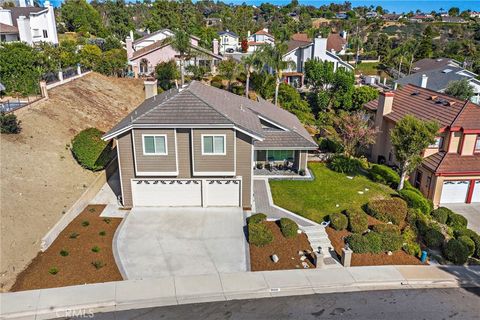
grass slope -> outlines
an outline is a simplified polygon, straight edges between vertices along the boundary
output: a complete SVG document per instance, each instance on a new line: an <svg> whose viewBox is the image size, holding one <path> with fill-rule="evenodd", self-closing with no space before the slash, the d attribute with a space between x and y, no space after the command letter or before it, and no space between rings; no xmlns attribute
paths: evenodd
<svg viewBox="0 0 480 320"><path fill-rule="evenodd" d="M314 181L274 180L270 180L270 185L274 202L277 205L315 221L319 222L323 221L324 217L332 213L352 208L359 208L370 200L374 199L387 198L393 192L389 187L373 182L363 175L359 174L352 179L348 179L345 174L335 172L327 168L324 164L316 163L310 163L309 168L315 177ZM364 194L358 194L360 190ZM365 192L365 188L370 189Z"/></svg>

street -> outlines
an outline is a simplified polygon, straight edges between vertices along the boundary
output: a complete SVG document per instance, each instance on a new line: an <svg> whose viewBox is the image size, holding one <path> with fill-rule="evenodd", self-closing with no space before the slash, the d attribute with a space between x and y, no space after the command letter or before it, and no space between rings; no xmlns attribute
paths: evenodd
<svg viewBox="0 0 480 320"><path fill-rule="evenodd" d="M92 319L101 320L119 319L126 320L133 319L137 320L162 319L233 319L237 320L264 319L276 320L281 319L359 319L383 319L394 320L407 319L411 320L418 319L426 320L431 319L439 320L446 319L480 319L480 288L459 288L457 289L419 289L393 290L322 294L249 300L240 300L142 309L117 312L96 314Z"/></svg>

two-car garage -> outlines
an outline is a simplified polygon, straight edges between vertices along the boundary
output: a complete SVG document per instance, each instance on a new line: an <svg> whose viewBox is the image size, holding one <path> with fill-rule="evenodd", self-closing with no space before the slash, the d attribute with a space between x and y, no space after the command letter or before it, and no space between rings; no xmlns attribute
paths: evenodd
<svg viewBox="0 0 480 320"><path fill-rule="evenodd" d="M440 203L469 203L480 202L480 180L473 181L471 180L449 180L443 182L443 185L441 194Z"/></svg>
<svg viewBox="0 0 480 320"><path fill-rule="evenodd" d="M152 179L132 179L132 190L133 206L139 206L150 207L154 206L167 207L202 207L225 206L231 206L235 207L240 206L241 200L241 179L232 178L230 179Z"/></svg>

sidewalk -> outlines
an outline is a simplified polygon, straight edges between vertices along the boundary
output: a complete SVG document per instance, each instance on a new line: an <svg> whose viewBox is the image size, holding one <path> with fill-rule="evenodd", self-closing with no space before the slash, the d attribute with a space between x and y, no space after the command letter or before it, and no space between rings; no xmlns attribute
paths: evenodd
<svg viewBox="0 0 480 320"><path fill-rule="evenodd" d="M178 276L155 279L133 280L19 292L0 294L1 319L45 319L83 314L183 304L240 299L248 299L320 293L394 289L423 288L467 287L480 286L480 266L467 267L459 266L380 266L376 267L357 267L347 268L250 272L188 276Z"/></svg>

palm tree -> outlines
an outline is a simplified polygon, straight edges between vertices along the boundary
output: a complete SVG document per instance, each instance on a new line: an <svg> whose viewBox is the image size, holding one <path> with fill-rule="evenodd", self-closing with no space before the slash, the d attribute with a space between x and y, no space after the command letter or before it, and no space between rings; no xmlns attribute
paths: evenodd
<svg viewBox="0 0 480 320"><path fill-rule="evenodd" d="M178 52L178 58L180 59L181 79L181 85L184 86L185 76L185 60L188 60L191 56L190 36L186 32L182 30L176 30L173 37L171 39L171 44L172 48Z"/></svg>
<svg viewBox="0 0 480 320"><path fill-rule="evenodd" d="M255 71L259 66L260 64L260 60L257 53L253 52L252 54L248 55L242 57L241 62L242 62L245 69L246 75L246 81L245 94L248 99L249 96L249 91L250 79L251 73Z"/></svg>
<svg viewBox="0 0 480 320"><path fill-rule="evenodd" d="M275 96L274 103L277 107L278 103L278 98L279 86L281 82L283 70L290 68L295 68L296 64L291 60L286 61L282 59L287 52L288 48L286 43L279 43L272 46L266 44L259 54L260 58L265 66L272 71L274 75L276 80L275 87Z"/></svg>

